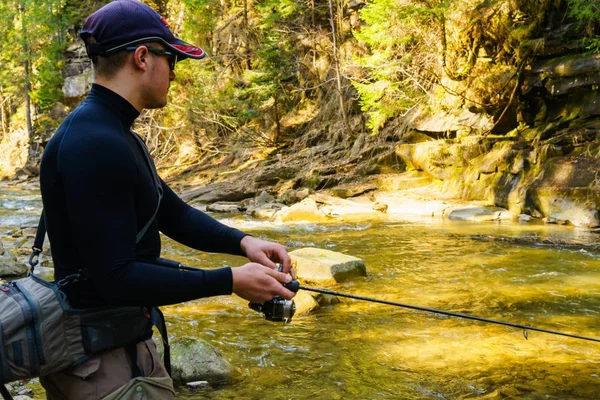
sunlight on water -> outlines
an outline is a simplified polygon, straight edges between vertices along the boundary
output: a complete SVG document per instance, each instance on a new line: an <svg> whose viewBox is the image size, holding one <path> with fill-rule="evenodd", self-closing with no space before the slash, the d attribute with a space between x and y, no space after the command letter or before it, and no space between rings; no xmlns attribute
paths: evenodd
<svg viewBox="0 0 600 400"><path fill-rule="evenodd" d="M300 317L285 325L266 321L237 296L220 296L164 308L171 337L197 336L213 344L237 369L232 382L208 391L193 393L180 386L177 399L600 399L600 344L528 330L528 340L520 329L343 298L340 303ZM598 233L559 226L453 222L436 220L406 221L357 220L334 224L279 224L233 217L222 221L262 238L278 241L293 249L310 246L341 252L364 259L369 276L336 285L327 289L348 293L593 337L600 337L600 253L573 246L562 248L551 242L596 243ZM41 205L36 189L0 191L0 234L36 224ZM165 238L163 255L191 266L211 268L244 264L244 258L193 251ZM515 244L521 237L538 244Z"/></svg>
<svg viewBox="0 0 600 400"><path fill-rule="evenodd" d="M291 324L283 325L269 322L247 308L247 303L236 297L218 297L167 308L173 336L196 335L215 345L238 370L234 382L209 392L191 393L181 387L179 397L193 399L463 399L591 399L600 398L600 343L586 341L529 331L527 341L522 330L384 305L341 298L340 304L318 310L310 315L295 317ZM587 336L600 337L600 256L592 252L537 245L516 245L494 240L479 240L478 236L558 238L584 242L594 240L594 234L554 226L481 224L429 221L423 222L365 223L317 226L309 225L279 226L257 223L254 229L244 228L254 235L284 243L292 249L309 245L338 251L365 259L369 276L328 288L341 292L457 312ZM243 258L215 255L200 255L169 242L166 247L196 266L241 265Z"/></svg>

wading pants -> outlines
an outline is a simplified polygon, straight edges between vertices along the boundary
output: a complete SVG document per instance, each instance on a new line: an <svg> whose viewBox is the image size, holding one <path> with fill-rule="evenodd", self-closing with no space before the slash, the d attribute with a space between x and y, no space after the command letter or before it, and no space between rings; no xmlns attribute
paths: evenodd
<svg viewBox="0 0 600 400"><path fill-rule="evenodd" d="M101 399L117 390L128 383L131 379L132 370L130 357L124 348L119 348L101 354L74 368L48 375L40 378L40 382L46 390L47 400L90 400ZM137 350L138 364L143 376L152 378L157 377L169 377L157 352L155 343L150 339L137 344ZM171 390L166 390L160 395L160 399L170 400L174 398L172 390L172 382L170 382Z"/></svg>

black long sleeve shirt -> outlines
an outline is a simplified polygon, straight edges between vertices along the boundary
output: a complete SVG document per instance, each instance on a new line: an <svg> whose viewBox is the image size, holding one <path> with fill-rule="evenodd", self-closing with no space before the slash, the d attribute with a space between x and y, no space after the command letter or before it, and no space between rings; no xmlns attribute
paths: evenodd
<svg viewBox="0 0 600 400"><path fill-rule="evenodd" d="M152 262L160 255L161 243L159 231L181 243L198 250L243 255L240 246L244 233L224 225L207 215L187 205L160 179L163 195L156 217L138 243L135 238L156 211L158 198L154 176L142 148L130 129L139 113L128 101L105 87L94 84L86 99L65 119L46 147L41 163L40 182L48 236L51 243L55 272L55 279L59 280L83 269L89 279L67 286L65 292L74 307L89 307L105 305L167 305L203 297L232 293L232 275L230 267L213 270L181 271L161 266Z"/></svg>

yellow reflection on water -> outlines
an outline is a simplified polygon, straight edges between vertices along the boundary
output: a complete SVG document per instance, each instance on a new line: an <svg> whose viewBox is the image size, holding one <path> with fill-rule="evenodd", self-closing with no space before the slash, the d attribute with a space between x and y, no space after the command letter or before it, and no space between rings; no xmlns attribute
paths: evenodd
<svg viewBox="0 0 600 400"><path fill-rule="evenodd" d="M249 399L600 399L600 343L585 341L530 331L526 340L523 330L343 298L340 304L324 308L306 316L298 316L288 326L264 321L261 315L250 310L241 298L224 296L166 308L172 336L191 335L201 337L216 346L239 371L232 383L209 392L192 394L181 388L178 398ZM495 239L506 237L532 236L584 242L594 237L561 227L477 224L381 222L338 226L303 226L272 229L266 226L252 234L286 243L291 248L314 246L354 255L366 261L368 276L328 288L347 293L456 312L581 335L600 337L600 257L592 252L553 246L522 245ZM170 243L169 247L188 260L209 267L243 264L243 259L216 255L198 256Z"/></svg>

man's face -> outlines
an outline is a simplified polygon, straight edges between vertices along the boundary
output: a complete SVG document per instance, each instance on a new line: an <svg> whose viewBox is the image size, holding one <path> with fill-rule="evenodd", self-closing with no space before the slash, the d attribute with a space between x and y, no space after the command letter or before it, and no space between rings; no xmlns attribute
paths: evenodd
<svg viewBox="0 0 600 400"><path fill-rule="evenodd" d="M171 81L175 79L175 73L170 67L175 65L174 59L175 55L173 51L165 49L163 45L155 43L147 46L148 50L148 68L144 86L144 100L146 104L144 108L151 109L164 107L167 103L167 97Z"/></svg>

